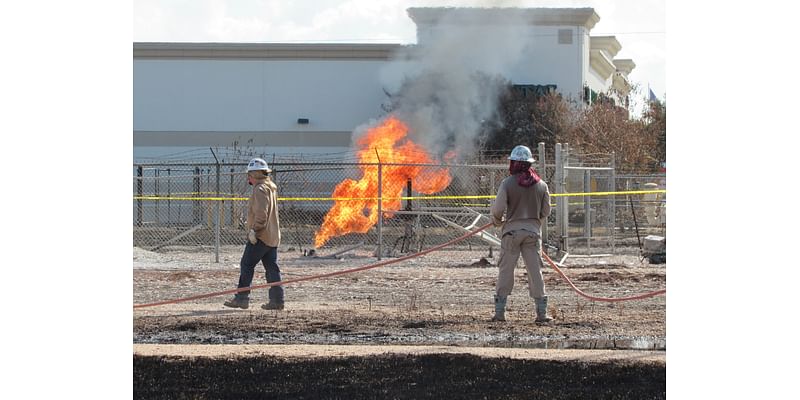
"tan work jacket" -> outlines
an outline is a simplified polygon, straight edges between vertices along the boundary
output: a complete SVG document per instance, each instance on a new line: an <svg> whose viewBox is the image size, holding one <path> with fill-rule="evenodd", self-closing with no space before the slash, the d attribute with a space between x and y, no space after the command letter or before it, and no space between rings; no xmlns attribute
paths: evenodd
<svg viewBox="0 0 800 400"><path fill-rule="evenodd" d="M247 227L254 230L258 239L270 247L279 247L281 235L280 237L279 217L277 205L277 186L269 178L265 177L260 179L255 179L252 193L248 201L248 208Z"/></svg>

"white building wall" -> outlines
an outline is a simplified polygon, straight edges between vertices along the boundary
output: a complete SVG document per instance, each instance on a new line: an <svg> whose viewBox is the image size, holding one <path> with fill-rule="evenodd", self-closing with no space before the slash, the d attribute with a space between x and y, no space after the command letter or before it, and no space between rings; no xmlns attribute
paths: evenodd
<svg viewBox="0 0 800 400"><path fill-rule="evenodd" d="M604 93L610 88L611 84L611 76L607 79L603 79L594 69L590 68L587 75L587 83L590 89L598 93Z"/></svg>
<svg viewBox="0 0 800 400"><path fill-rule="evenodd" d="M374 60L190 60L134 60L133 116L134 132L134 158L155 156L180 151L184 148L207 147L215 142L219 146L232 146L235 139L241 143L253 137L255 146L284 142L271 139L270 135L300 132L323 135L335 135L341 146L321 145L312 141L300 144L303 148L280 148L275 151L286 153L313 152L317 146L321 152L346 151L349 147L349 134L357 126L382 115L381 105L386 99L379 80L380 68L386 61ZM184 146L169 146L170 140L153 140L154 135L179 137L186 142ZM309 118L309 124L298 124L298 118Z"/></svg>
<svg viewBox="0 0 800 400"><path fill-rule="evenodd" d="M558 91L565 95L581 96L583 83L582 72L588 64L588 35L585 27L563 25L541 26L528 25L510 26L487 25L478 27L434 26L419 26L417 34L419 46L424 46L429 43L437 43L437 50L445 52L454 46L466 46L467 50L461 49L452 51L458 55L461 65L478 65L485 72L501 74L515 84L546 85L553 84L557 85ZM560 44L558 34L561 29L568 29L572 31L572 44ZM452 38L463 38L469 43L460 43L441 37ZM441 46L442 41L451 42L448 46ZM476 53L470 53L470 46L476 49Z"/></svg>
<svg viewBox="0 0 800 400"><path fill-rule="evenodd" d="M249 62L174 60L135 60L134 64L133 109L133 123L135 131L170 131L263 130L264 107L264 86L261 63Z"/></svg>
<svg viewBox="0 0 800 400"><path fill-rule="evenodd" d="M583 28L572 26L548 26L546 27L531 27L531 32L521 60L510 73L509 78L514 84L535 84L540 85L553 84L557 85L558 91L567 96L579 96L581 91L581 80L583 52L581 47L580 32ZM558 32L564 29L569 29L572 33L572 44L558 44Z"/></svg>
<svg viewBox="0 0 800 400"><path fill-rule="evenodd" d="M349 131L358 124L379 114L381 102L386 99L379 82L379 71L384 62L368 60L351 61L333 60L257 60L135 60L134 65L134 130L227 131L293 131L304 130ZM306 126L297 125L297 118L308 118L311 122Z"/></svg>

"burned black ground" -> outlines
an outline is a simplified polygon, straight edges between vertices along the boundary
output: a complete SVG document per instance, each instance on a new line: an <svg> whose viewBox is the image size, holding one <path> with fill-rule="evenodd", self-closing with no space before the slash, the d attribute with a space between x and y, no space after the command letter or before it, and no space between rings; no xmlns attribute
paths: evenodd
<svg viewBox="0 0 800 400"><path fill-rule="evenodd" d="M249 398L334 399L503 399L541 398L546 399L660 399L666 398L666 366L649 363L594 363L498 358L484 358L467 354L430 354L426 355L385 355L362 357L296 359L268 357L243 357L231 359L198 357L134 356L134 397L138 399L245 399Z"/></svg>

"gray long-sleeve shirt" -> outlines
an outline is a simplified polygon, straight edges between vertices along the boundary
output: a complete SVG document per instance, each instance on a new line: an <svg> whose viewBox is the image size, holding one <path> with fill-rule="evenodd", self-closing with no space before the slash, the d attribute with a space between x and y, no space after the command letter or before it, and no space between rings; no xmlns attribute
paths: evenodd
<svg viewBox="0 0 800 400"><path fill-rule="evenodd" d="M541 225L551 213L549 190L547 184L542 180L529 187L520 186L515 175L511 175L504 179L501 183L495 200L490 209L492 220L495 226L502 226L501 235L514 230L526 230L541 234ZM505 213L505 219L502 218Z"/></svg>

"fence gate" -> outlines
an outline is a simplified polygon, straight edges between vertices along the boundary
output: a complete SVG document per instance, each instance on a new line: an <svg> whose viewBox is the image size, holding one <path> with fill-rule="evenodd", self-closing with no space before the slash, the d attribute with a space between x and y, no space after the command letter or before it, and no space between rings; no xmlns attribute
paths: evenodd
<svg viewBox="0 0 800 400"><path fill-rule="evenodd" d="M571 153L568 143L555 145L555 173L552 193L556 193L555 200L556 228L559 247L565 252L576 254L615 253L615 228L616 224L615 203L615 195L593 195L599 192L614 192L616 187L615 154L595 154L591 155Z"/></svg>

